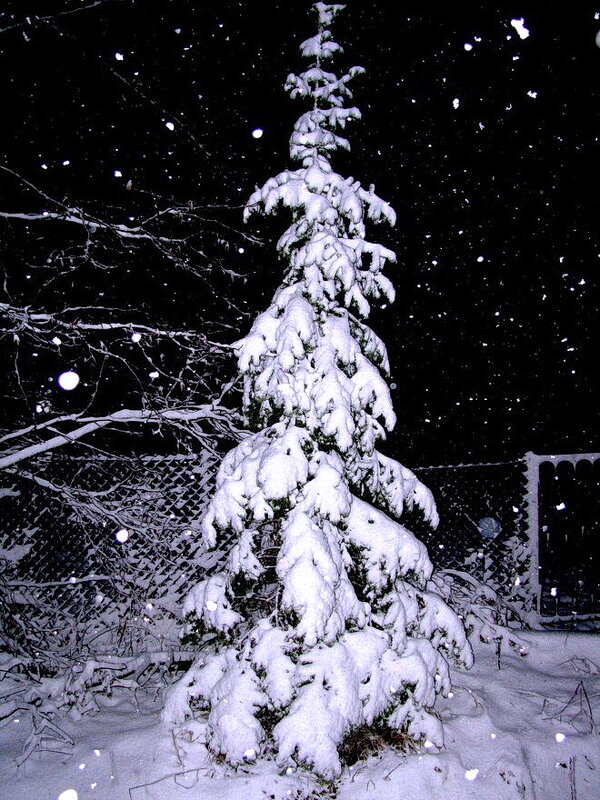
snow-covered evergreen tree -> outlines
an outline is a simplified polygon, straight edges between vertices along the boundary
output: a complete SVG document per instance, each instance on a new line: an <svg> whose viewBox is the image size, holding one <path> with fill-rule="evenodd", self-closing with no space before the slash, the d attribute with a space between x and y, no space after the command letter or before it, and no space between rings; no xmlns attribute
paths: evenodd
<svg viewBox="0 0 600 800"><path fill-rule="evenodd" d="M438 522L431 492L406 467L377 451L377 443L396 423L387 383L388 359L384 344L365 323L372 301L393 301L394 289L381 270L396 257L390 249L366 240L365 221L396 223L392 207L353 178L336 174L330 161L337 149L350 149L339 130L360 117L347 84L364 70L355 66L340 78L324 67L341 49L330 33L331 22L343 6L317 3L318 33L300 46L310 65L301 75L289 74L286 86L292 97L310 100L312 107L296 122L289 149L299 169L283 171L250 196L245 215L289 207L293 222L276 245L287 272L268 309L257 318L247 336L237 343L239 368L244 378L244 412L251 432L221 463L215 492L203 522L204 544L212 549L228 531L237 534L224 569L200 582L189 594L184 610L196 619L196 630L217 634L169 696L163 715L174 723L207 708L207 741L211 750L235 766L273 748L282 765L300 763L329 779L340 773L339 747L349 732L377 722L405 732L415 740L442 745L442 726L432 710L436 694L449 690L448 657L468 665L472 657L461 622L440 597L425 588L433 570L424 545L398 521L405 507L418 506L433 526Z"/></svg>

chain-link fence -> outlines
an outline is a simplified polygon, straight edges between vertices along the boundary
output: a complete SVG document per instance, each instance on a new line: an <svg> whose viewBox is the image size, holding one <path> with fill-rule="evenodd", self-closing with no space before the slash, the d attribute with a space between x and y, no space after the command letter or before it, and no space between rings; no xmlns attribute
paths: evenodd
<svg viewBox="0 0 600 800"><path fill-rule="evenodd" d="M35 463L35 468L5 476L0 491L0 644L56 664L75 652L134 654L147 647L177 647L181 600L189 587L224 558L224 549L202 554L197 531L217 465L216 457L206 454L185 456L117 458L51 456ZM462 570L490 585L523 612L551 615L579 610L577 597L585 597L589 611L598 613L597 570L582 549L597 527L597 469L589 470L593 478L581 491L582 471L573 473L568 483L541 478L540 493L529 461L522 459L513 462L416 468L417 475L433 490L441 517L440 526L433 532L414 511L403 522L425 542L436 568ZM577 594L565 584L564 553L571 558ZM542 562L538 563L538 522L542 533L541 548ZM566 528L566 509L571 508L572 525Z"/></svg>
<svg viewBox="0 0 600 800"><path fill-rule="evenodd" d="M57 455L36 463L30 470L7 476L0 491L0 639L34 657L44 652L52 662L81 651L134 653L149 645L156 647L176 645L178 612L186 590L210 564L210 559L199 557L199 538L196 533L216 466L216 459L207 454L185 456L125 458L71 458Z"/></svg>
<svg viewBox="0 0 600 800"><path fill-rule="evenodd" d="M537 566L535 544L531 539L528 526L526 478L523 461L426 467L415 470L419 478L433 491L441 522L435 531L416 520L409 525L428 547L430 556L436 568L464 571L492 587L521 611L530 613L536 609L538 589L535 571Z"/></svg>

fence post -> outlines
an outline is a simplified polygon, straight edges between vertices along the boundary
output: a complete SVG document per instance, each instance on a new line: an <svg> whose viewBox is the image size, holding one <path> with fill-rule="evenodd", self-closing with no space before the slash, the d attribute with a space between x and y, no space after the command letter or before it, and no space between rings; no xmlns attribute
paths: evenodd
<svg viewBox="0 0 600 800"><path fill-rule="evenodd" d="M532 613L536 618L538 625L541 620L541 588L539 570L540 566L539 561L539 473L540 457L529 450L525 455L526 469L526 495L528 536L530 560L530 582L533 605Z"/></svg>

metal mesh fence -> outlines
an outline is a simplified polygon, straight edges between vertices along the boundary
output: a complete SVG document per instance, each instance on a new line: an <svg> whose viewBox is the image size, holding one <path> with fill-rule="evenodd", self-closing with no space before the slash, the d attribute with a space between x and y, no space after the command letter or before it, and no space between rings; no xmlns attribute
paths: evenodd
<svg viewBox="0 0 600 800"><path fill-rule="evenodd" d="M0 637L36 658L43 651L52 661L86 649L96 652L107 651L130 655L151 643L155 646L176 642L176 622L182 597L211 559L200 558L197 530L217 463L211 455L125 458L48 458L35 464L35 471L11 475L0 490Z"/></svg>
<svg viewBox="0 0 600 800"><path fill-rule="evenodd" d="M521 611L530 612L536 609L537 595L535 545L529 534L527 510L527 489L523 461L416 468L417 476L433 491L441 522L435 531L415 518L408 525L428 547L430 556L436 568L465 571L492 587Z"/></svg>
<svg viewBox="0 0 600 800"><path fill-rule="evenodd" d="M147 647L177 647L181 601L189 587L226 557L226 544L211 553L201 553L197 531L217 467L216 457L206 454L185 456L125 458L75 458L56 455L36 462L35 469L5 476L0 488L0 644L55 664L78 652L133 654ZM433 532L414 510L403 521L427 546L435 568L465 571L491 586L523 612L539 612L538 548L537 531L531 535L531 485L527 485L525 460L502 463L417 468L418 477L433 491L441 518L439 527ZM556 525L551 505L562 506L553 484L540 495L548 509L539 517L546 529ZM552 570L559 570L560 558L542 565L543 583L547 591L557 583ZM542 535L542 553L551 552Z"/></svg>

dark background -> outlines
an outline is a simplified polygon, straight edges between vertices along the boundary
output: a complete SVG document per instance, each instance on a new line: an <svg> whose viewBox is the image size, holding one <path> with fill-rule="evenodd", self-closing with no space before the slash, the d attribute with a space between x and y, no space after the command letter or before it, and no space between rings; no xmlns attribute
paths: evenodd
<svg viewBox="0 0 600 800"><path fill-rule="evenodd" d="M336 22L335 37L346 49L337 69L361 63L368 73L354 82L355 100L364 117L349 133L353 151L335 162L339 170L375 187L399 213L396 229L370 228L369 237L397 250L398 266L387 272L397 287L397 303L372 315L371 322L389 347L398 426L388 444L394 455L412 465L512 459L527 451L563 453L598 450L597 420L598 126L599 8L587 2L508 2L451 4L441 10L436 2L352 2ZM13 172L0 174L0 211L40 211L45 203L40 191L71 204L97 204L127 224L130 217L146 213L158 197L199 204L222 233L197 258L235 272L230 281L215 265L214 280L194 282L186 272L166 273L151 261L135 258L118 280L93 271L45 283L37 296L38 307L58 302L76 304L102 291L110 302L126 308L144 304L161 321L168 319L232 341L247 331L253 315L264 309L282 274L273 245L288 220L241 222L241 207L255 186L291 164L286 150L292 126L304 106L289 99L281 87L288 72L303 69L297 46L316 30L309 2L209 0L205 2L121 0L31 3L23 0L0 14L0 66L3 87L0 161ZM25 301L28 288L26 274L65 232L41 223L0 220L0 255L5 295ZM510 20L523 17L531 36L521 41ZM250 233L261 237L263 245L247 241ZM251 136L257 126L265 132L259 140Z"/></svg>

